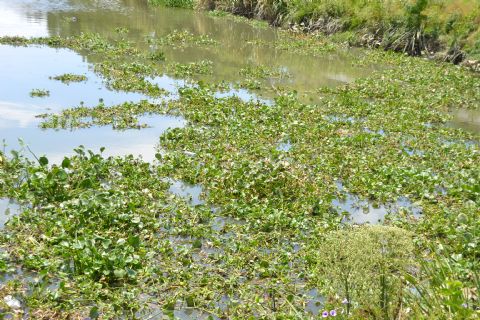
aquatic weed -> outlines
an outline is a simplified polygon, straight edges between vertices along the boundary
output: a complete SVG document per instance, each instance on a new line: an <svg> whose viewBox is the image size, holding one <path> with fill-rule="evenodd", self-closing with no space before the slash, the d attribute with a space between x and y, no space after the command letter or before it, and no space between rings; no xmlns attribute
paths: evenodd
<svg viewBox="0 0 480 320"><path fill-rule="evenodd" d="M50 79L61 81L62 83L69 84L72 82L83 82L88 80L86 76L84 75L77 75L75 74L67 73L61 75L50 77Z"/></svg>
<svg viewBox="0 0 480 320"><path fill-rule="evenodd" d="M32 89L31 93L30 91L30 96L33 97L48 97L50 94L49 90L39 89Z"/></svg>

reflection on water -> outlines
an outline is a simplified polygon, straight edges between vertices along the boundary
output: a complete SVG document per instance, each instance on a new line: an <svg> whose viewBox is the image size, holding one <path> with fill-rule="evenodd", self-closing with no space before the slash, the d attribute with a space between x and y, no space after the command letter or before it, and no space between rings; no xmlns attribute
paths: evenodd
<svg viewBox="0 0 480 320"><path fill-rule="evenodd" d="M82 101L87 105L96 105L101 98L106 105L118 104L127 101L138 101L147 97L139 94L111 91L104 86L103 80L92 71L84 58L71 50L32 46L28 47L15 47L0 45L0 83L0 101L21 105L35 112L59 111L64 108L76 106ZM89 81L83 82L66 84L49 78L50 77L67 73L86 75ZM28 95L34 89L49 90L51 96L44 98L32 98Z"/></svg>
<svg viewBox="0 0 480 320"><path fill-rule="evenodd" d="M170 192L178 196L186 199L190 204L194 206L203 204L206 202L200 198L203 191L202 187L199 185L193 185L180 181L172 179L167 179L170 184L169 191Z"/></svg>
<svg viewBox="0 0 480 320"><path fill-rule="evenodd" d="M346 191L341 183L337 181L337 188L343 197L332 200L332 206L336 208L339 214L347 214L342 221L354 224L380 224L384 222L388 215L393 214L397 214L402 210L407 212L417 219L421 217L422 209L413 203L406 197L401 197L394 203L375 205L369 201L360 199L359 197Z"/></svg>
<svg viewBox="0 0 480 320"><path fill-rule="evenodd" d="M239 71L242 67L254 65L267 65L275 69L287 70L293 76L286 82L293 83L297 91L311 90L323 85L334 85L350 81L368 72L367 68L354 66L347 60L343 59L337 54L323 58L301 55L276 49L269 45L261 45L253 43L274 43L278 36L273 28L257 29L243 22L211 17L206 13L168 8L157 8L147 7L146 1L127 1L123 0L97 1L79 0L75 1L23 0L13 5L7 0L0 0L0 14L13 11L18 18L14 28L7 28L8 21L0 20L0 35L16 35L20 29L23 35L55 35L66 36L77 35L83 32L96 32L106 36L112 36L116 27L125 27L130 30L126 36L142 47L149 47L145 38L158 38L176 30L185 30L198 35L207 34L219 42L219 45L205 48L192 46L177 48L167 47L163 48L167 61L188 62L203 60L210 60L214 62L213 79L233 82L239 79ZM44 28L42 32L36 31L29 34L27 25L35 22L39 30Z"/></svg>
<svg viewBox="0 0 480 320"><path fill-rule="evenodd" d="M36 126L25 128L16 128L5 130L0 129L0 136L7 141L7 150L13 149L17 150L21 147L16 138L21 136L23 140L36 155L46 155L49 159L51 163L60 163L64 156L74 154L73 149L81 145L96 152L102 147L106 148L104 155L108 156L132 154L135 156L141 156L146 161L153 161L156 152L155 147L158 143L159 136L169 128L181 127L185 125L185 121L182 117L164 116L150 116L142 119L141 121L151 126L150 128L139 130L113 131L110 127L96 127L87 129L54 131L55 130L40 130Z"/></svg>
<svg viewBox="0 0 480 320"><path fill-rule="evenodd" d="M28 8L23 9L21 3L16 1L0 1L0 31L1 35L20 36L33 36L37 37L42 36L48 36L47 21L45 12L29 11Z"/></svg>
<svg viewBox="0 0 480 320"><path fill-rule="evenodd" d="M0 35L43 36L55 35L66 36L77 35L83 32L95 32L107 37L119 37L114 28L125 27L130 31L124 36L136 43L141 49L148 49L150 45L146 39L157 39L176 30L185 30L196 35L207 34L217 41L218 45L200 47L196 46L162 47L168 62L189 62L203 60L213 60L213 74L205 76L207 80L225 81L231 85L241 80L240 68L264 64L275 69L284 70L292 76L284 83L276 81L275 85L287 85L299 91L310 91L324 85L336 85L340 82L347 82L369 71L364 68L356 68L337 55L322 58L301 55L279 50L270 45L259 45L253 43L273 43L279 37L273 28L258 29L243 22L211 17L207 13L167 8L155 8L147 7L146 1L126 0L93 1L89 0L22 0L14 1L0 0ZM73 131L43 131L37 128L39 121L35 116L42 113L59 111L65 108L77 106L82 102L88 106L95 106L101 99L107 106L129 101L137 101L147 98L141 94L118 92L107 89L101 78L92 71L91 57L65 49L56 49L36 46L24 47L0 46L0 139L6 139L7 149L19 148L17 138L22 138L37 155L46 154L54 163L80 145L94 149L105 147L107 154L118 155L126 153L141 155L147 160L153 159L159 135L169 127L179 127L186 123L180 118L158 116L149 118L154 128L142 130L115 132L108 128L95 128ZM256 99L269 104L273 92L261 92L253 93L244 89L233 89L224 93L217 93L217 97L235 95L244 100ZM177 88L186 85L186 81L165 74L151 81L175 95ZM82 74L87 76L89 81L67 85L48 78L65 73ZM43 98L30 98L29 93L34 89L49 90L50 96Z"/></svg>
<svg viewBox="0 0 480 320"><path fill-rule="evenodd" d="M480 110L461 109L457 109L452 111L453 119L447 124L452 127L459 128L476 133L480 133Z"/></svg>
<svg viewBox="0 0 480 320"><path fill-rule="evenodd" d="M5 224L11 217L20 213L20 206L16 203L10 199L2 198L0 198L0 229L4 227Z"/></svg>
<svg viewBox="0 0 480 320"><path fill-rule="evenodd" d="M102 147L106 147L105 155L121 155L128 154L141 155L147 161L153 160L159 136L168 128L183 127L186 123L183 118L170 116L149 116L141 119L152 127L140 130L113 131L110 127L96 127L85 130L67 131L41 130L38 126L40 120L35 116L48 112L57 112L66 107L78 106L82 101L87 105L96 105L101 99L107 106L130 101L137 101L148 98L141 94L112 91L106 88L101 78L89 69L89 65L81 56L71 50L42 47L20 47L0 46L0 69L5 72L0 73L0 139L4 140L8 150L20 148L19 137L38 155L45 155L54 163L61 161L65 155L73 154L73 149L81 145L96 151ZM73 83L67 85L48 78L63 73L84 74L89 79L85 82ZM31 98L28 93L35 88L50 90L50 96L43 98ZM159 83L169 83L168 79L164 76Z"/></svg>

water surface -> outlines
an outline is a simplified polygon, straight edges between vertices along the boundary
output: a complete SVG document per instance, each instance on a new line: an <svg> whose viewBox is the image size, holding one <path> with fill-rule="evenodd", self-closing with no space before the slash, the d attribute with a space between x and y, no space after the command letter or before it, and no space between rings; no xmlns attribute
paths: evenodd
<svg viewBox="0 0 480 320"><path fill-rule="evenodd" d="M450 126L456 128L460 128L475 133L480 134L480 110L460 109L450 111L454 118L447 124Z"/></svg>
<svg viewBox="0 0 480 320"><path fill-rule="evenodd" d="M217 45L202 47L195 46L163 47L167 61L184 63L210 59L213 63L213 74L205 76L208 80L231 82L232 89L228 92L218 93L217 96L237 95L244 100L257 99L269 104L272 93L233 89L235 83L241 79L239 69L259 65L268 65L274 68L280 68L292 76L285 80L270 80L277 86L290 86L301 92L315 89L321 86L333 86L350 81L366 73L365 68L356 68L336 54L328 55L322 58L300 55L275 49L274 46L254 44L260 42L273 44L279 36L273 28L255 28L244 22L212 17L206 13L177 9L148 7L145 1L110 0L106 1L70 0L57 1L49 0L26 0L14 1L0 0L0 36L66 36L78 35L83 32L94 32L109 38L118 37L116 27L130 30L124 35L141 49L150 49L148 39L155 40L176 31L186 31L196 35L207 35L216 41ZM110 128L93 128L73 131L63 130L39 130L36 115L49 112L56 112L83 103L87 106L93 106L102 100L107 106L129 101L137 101L148 98L140 94L114 91L107 88L101 77L93 72L92 62L94 58L71 50L36 46L16 47L1 45L0 51L0 137L7 145L7 150L21 148L18 139L22 139L38 155L46 155L56 162L79 145L96 150L104 146L108 155L134 154L143 156L145 160L153 160L159 135L169 128L186 125L182 118L159 116L146 120L153 128L141 130L114 131ZM165 74L152 80L161 87L174 94L179 86L185 85L184 79ZM66 84L48 78L65 73L83 74L89 79L85 82ZM33 98L28 95L34 89L49 90L50 96L41 98Z"/></svg>

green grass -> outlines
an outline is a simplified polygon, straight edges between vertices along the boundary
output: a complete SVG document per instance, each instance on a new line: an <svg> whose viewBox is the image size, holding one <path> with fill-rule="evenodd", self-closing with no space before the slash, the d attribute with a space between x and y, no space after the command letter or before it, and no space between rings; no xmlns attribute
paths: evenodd
<svg viewBox="0 0 480 320"><path fill-rule="evenodd" d="M265 19L277 25L299 24L302 30L311 31L318 30L328 34L350 32L356 34L350 41L356 45L379 46L389 49L407 52L413 55L419 55L428 52L443 52L445 59L455 60L455 54L460 49L465 51L472 57L480 57L480 3L476 1L460 0L395 0L391 1L381 0L295 0L291 1L277 0L259 0L239 1L221 0L217 1L205 0L199 0L198 6L210 9L222 10L249 17Z"/></svg>

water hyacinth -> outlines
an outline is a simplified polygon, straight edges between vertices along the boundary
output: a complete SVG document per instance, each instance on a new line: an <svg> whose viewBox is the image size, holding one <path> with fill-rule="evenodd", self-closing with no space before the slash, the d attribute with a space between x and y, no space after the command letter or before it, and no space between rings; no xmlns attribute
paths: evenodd
<svg viewBox="0 0 480 320"><path fill-rule="evenodd" d="M33 318L59 319L45 314L48 310L65 318L131 318L153 302L172 317L183 314L178 306L187 306L192 318L468 318L476 302L468 300L470 308L460 308L460 304L467 301L455 300L458 315L443 315L445 308L437 307L437 314L414 310L419 296L402 299L413 284L406 285L402 273L411 270L411 233L423 241L431 238L455 254L461 253L474 271L477 240L464 234L475 235L477 208L467 203L478 200L478 189L468 181L478 181L480 159L477 145L466 148L462 141L475 141L478 136L441 126L449 117L443 113L450 106L480 107L480 83L463 70L401 56L366 55L356 65L371 59L393 66L342 88L319 89L320 102L302 103L303 94L280 88L299 78L295 71L287 82L272 73L279 69L261 68L240 72L241 65L229 64L235 77L221 76L225 81L238 81L242 85L278 94L274 102L245 101L238 97L218 96L216 90L233 86L236 82L210 83L226 65L211 55L178 58L169 48L171 44L155 43L162 51L145 51L123 40L110 43L99 35L85 33L80 36L30 39L0 38L0 42L50 44L95 56L94 68L112 88L160 97L159 100L102 103L88 108L83 105L43 116L42 128L76 129L111 125L113 129L146 128L140 121L145 116L171 113L188 121L188 125L170 129L160 137L156 163L150 163L132 157L107 157L80 149L60 165L49 164L44 156L32 163L15 154L12 157L0 151L0 196L32 204L9 221L0 237L0 249L8 251L10 259L0 259L0 270L24 264L30 271L45 274L46 281L57 279L62 282L57 291L46 294L35 286L35 295L25 296L23 286L7 287L0 295L17 297ZM391 216L395 226L339 226L340 214L331 208L332 198L339 196L335 182L341 179L347 191L380 204L407 194L421 203L426 216L410 224L407 213ZM325 50L314 38L295 42L283 35L283 51L300 50L307 57L313 49L318 53ZM168 40L183 48L201 44L205 47L208 38L185 32ZM199 186L201 197L177 195L171 186L173 180L189 186ZM183 78L173 83L188 83L169 95L158 80L162 74ZM435 270L449 270L445 277L453 279L464 273L453 268L431 268ZM293 144L287 153L275 148L279 141ZM308 298L300 288L323 288ZM411 150L422 150L423 156L402 152L405 142ZM451 186L452 190L438 195L434 194L437 186ZM462 295L460 286L451 289L454 297ZM461 279L465 288L474 288L470 280ZM391 301L405 301L405 308L398 308ZM165 50L168 64L159 63ZM197 54L217 50L213 45ZM317 69L307 63L306 74ZM380 282L386 290L380 300ZM459 142L445 146L445 139ZM57 96L63 86L54 87ZM277 79L265 87L266 80Z"/></svg>

